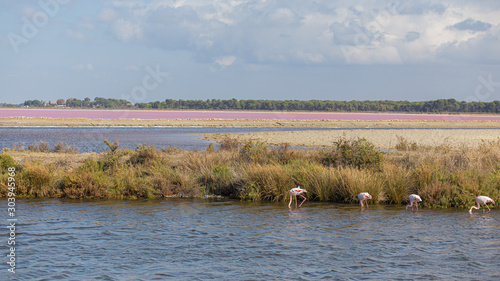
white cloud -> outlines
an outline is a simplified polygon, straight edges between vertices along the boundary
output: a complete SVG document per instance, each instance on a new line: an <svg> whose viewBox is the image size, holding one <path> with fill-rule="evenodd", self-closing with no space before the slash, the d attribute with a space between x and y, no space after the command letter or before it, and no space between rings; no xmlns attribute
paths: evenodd
<svg viewBox="0 0 500 281"><path fill-rule="evenodd" d="M113 23L112 28L114 33L117 37L120 40L125 42L130 41L134 39L140 39L142 34L142 31L139 25L123 19L124 18L119 19Z"/></svg>
<svg viewBox="0 0 500 281"><path fill-rule="evenodd" d="M72 66L72 69L75 70L84 70L93 71L94 69L92 65L93 64L80 64L78 65Z"/></svg>
<svg viewBox="0 0 500 281"><path fill-rule="evenodd" d="M124 70L129 71L139 71L140 69L138 66L134 65L128 65L130 66L126 66L124 69Z"/></svg>
<svg viewBox="0 0 500 281"><path fill-rule="evenodd" d="M229 66L233 64L236 60L236 57L234 56L225 56L221 58L216 60L215 62L219 65L224 66Z"/></svg>
<svg viewBox="0 0 500 281"><path fill-rule="evenodd" d="M106 8L101 11L98 16L99 20L106 22L109 22L115 19L116 18L116 14L114 10L110 8Z"/></svg>
<svg viewBox="0 0 500 281"><path fill-rule="evenodd" d="M67 29L66 33L67 37L78 40L85 40L86 38L84 34L83 33L74 31L70 29Z"/></svg>
<svg viewBox="0 0 500 281"><path fill-rule="evenodd" d="M448 60L457 61L457 60L470 62L493 63L500 63L500 53L497 51L500 50L500 26L496 25L495 27L482 34L463 41L452 41L442 45L437 49L437 53L440 57Z"/></svg>
<svg viewBox="0 0 500 281"><path fill-rule="evenodd" d="M87 22L81 22L80 24L79 22L79 27L84 28L90 30L91 30L95 29L95 25L91 23Z"/></svg>
<svg viewBox="0 0 500 281"><path fill-rule="evenodd" d="M488 44L498 41L499 34L493 31L500 23L500 7L488 1L477 1L473 2L448 0L437 3L431 0L409 1L374 0L369 2L320 0L310 3L299 1L263 1L231 0L205 1L200 0L184 1L153 1L146 4L139 1L116 2L101 11L98 19L110 23L110 29L116 38L124 42L136 41L149 46L170 50L182 50L191 52L199 61L214 62L220 66L235 63L228 58L237 57L239 61L250 64L296 63L309 64L374 64L413 63L419 61L434 62L444 56L444 50L452 52L454 59L461 60L460 52L475 52L489 50Z"/></svg>

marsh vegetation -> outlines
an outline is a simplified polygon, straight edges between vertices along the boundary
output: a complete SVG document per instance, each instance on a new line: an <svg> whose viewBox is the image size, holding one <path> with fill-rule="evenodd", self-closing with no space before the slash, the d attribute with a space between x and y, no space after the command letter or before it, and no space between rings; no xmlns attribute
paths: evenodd
<svg viewBox="0 0 500 281"><path fill-rule="evenodd" d="M394 151L382 151L363 138L352 139L342 138L332 141L332 146L312 149L296 149L286 144L271 146L265 143L251 140L242 141L228 137L215 148L212 144L203 151L186 150L169 147L161 149L145 144L133 149L119 149L119 143L108 144L109 152L84 155L71 150L49 149L44 143L28 147L28 151L19 151L14 148L4 150L0 155L0 196L7 196L7 167L17 167L16 184L16 197L31 197L106 199L182 197L205 197L218 196L245 200L282 202L290 189L298 185L308 190L308 200L343 203L357 203L357 193L368 192L374 197L370 203L381 204L406 204L410 193L420 194L423 207L471 207L477 195L487 195L496 200L500 199L500 142L484 142L476 147L452 147L448 146L424 147L401 138Z"/></svg>

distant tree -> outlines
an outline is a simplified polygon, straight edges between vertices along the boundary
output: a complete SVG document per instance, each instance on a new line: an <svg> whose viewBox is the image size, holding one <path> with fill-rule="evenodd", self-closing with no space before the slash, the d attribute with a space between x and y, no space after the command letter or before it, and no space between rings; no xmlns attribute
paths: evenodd
<svg viewBox="0 0 500 281"><path fill-rule="evenodd" d="M82 101L78 99L74 98L68 98L66 102L66 106L71 107L82 107Z"/></svg>
<svg viewBox="0 0 500 281"><path fill-rule="evenodd" d="M23 105L26 106L38 107L43 105L43 103L39 100L29 100L25 101Z"/></svg>
<svg viewBox="0 0 500 281"><path fill-rule="evenodd" d="M57 101L57 105L65 105L65 100L63 99L58 99Z"/></svg>
<svg viewBox="0 0 500 281"><path fill-rule="evenodd" d="M89 107L91 106L90 102L91 104L91 99L87 97L82 101L82 107Z"/></svg>

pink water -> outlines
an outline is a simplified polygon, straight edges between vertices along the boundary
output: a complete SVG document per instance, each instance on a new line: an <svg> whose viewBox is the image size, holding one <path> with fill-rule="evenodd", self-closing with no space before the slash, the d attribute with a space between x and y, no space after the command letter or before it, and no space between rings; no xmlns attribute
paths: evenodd
<svg viewBox="0 0 500 281"><path fill-rule="evenodd" d="M79 118L102 119L116 119L120 118L129 119L209 119L242 119L257 120L261 119L282 120L363 120L367 121L386 120L424 120L447 121L460 121L487 120L500 121L500 115L450 115L428 114L403 114L381 113L329 113L323 112L319 113L313 112L261 112L239 111L173 111L131 110L82 110L60 109L0 109L0 117L38 117L61 118Z"/></svg>

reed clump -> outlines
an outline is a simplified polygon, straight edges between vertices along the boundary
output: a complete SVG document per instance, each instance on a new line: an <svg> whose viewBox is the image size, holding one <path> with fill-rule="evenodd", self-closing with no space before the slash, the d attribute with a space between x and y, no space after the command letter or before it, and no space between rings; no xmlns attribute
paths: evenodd
<svg viewBox="0 0 500 281"><path fill-rule="evenodd" d="M192 151L172 148L158 149L151 145L143 144L134 149L118 149L118 145L111 144L110 151L93 156L70 169L71 154L66 160L48 163L40 160L31 160L29 152L24 160L16 162L12 156L17 152L10 151L0 154L0 196L7 196L7 167L15 166L17 170L17 181L16 197L52 197L104 199L109 198L142 198L222 196L244 200L280 202L288 197L288 190L299 185L308 191L305 195L308 200L344 203L358 203L357 194L368 191L373 197L370 203L391 204L406 204L410 193L420 194L423 207L471 207L477 195L486 195L500 202L500 142L483 142L477 147L452 147L445 145L437 147L427 147L405 143L401 144L399 150L382 152L364 139L347 139L343 137L334 141L331 147L311 149L295 149L286 144L275 146L253 140L242 142L236 139L227 138L220 144L219 149L212 148L202 151ZM44 144L38 143L36 147L41 154L51 155Z"/></svg>
<svg viewBox="0 0 500 281"><path fill-rule="evenodd" d="M2 148L2 152L6 153L13 152L31 152L54 153L62 153L75 154L80 151L74 145L72 146L64 142L60 141L50 148L50 143L42 141L38 142L35 141L32 145L28 145L27 150L25 147L25 143L13 143L11 148Z"/></svg>

